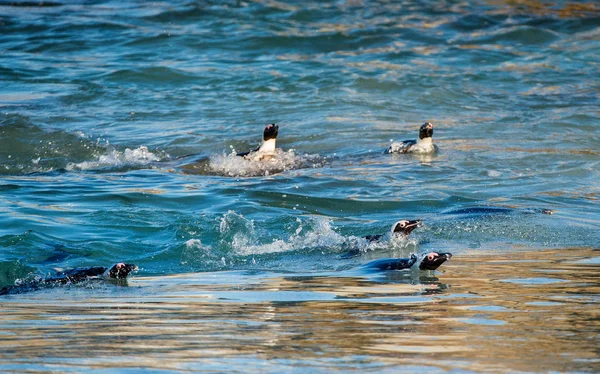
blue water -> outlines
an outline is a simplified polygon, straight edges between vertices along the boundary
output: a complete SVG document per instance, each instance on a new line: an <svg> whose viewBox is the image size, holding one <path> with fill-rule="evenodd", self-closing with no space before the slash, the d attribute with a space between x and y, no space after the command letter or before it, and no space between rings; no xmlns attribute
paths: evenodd
<svg viewBox="0 0 600 374"><path fill-rule="evenodd" d="M0 2L0 287L52 272L54 268L105 265L124 260L139 265L138 277L210 272L235 275L248 270L250 279L260 279L271 272L322 274L326 277L357 268L372 259L438 250L453 252L455 262L474 253L510 253L574 248L600 249L600 68L600 9L596 2L412 1L180 1L162 2L130 1ZM268 165L248 163L231 154L259 146L263 127L271 122L279 124L280 159ZM416 138L420 124L433 122L436 155L383 155L392 141ZM361 236L387 232L396 220L421 218L425 224L407 241L369 245ZM472 208L501 207L489 214L463 211ZM358 248L363 255L350 258L343 253ZM553 210L553 215L539 213L540 208Z"/></svg>

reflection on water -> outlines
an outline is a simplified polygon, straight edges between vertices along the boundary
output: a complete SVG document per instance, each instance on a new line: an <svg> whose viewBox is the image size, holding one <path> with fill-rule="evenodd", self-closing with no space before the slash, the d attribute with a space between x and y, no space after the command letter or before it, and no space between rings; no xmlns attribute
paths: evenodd
<svg viewBox="0 0 600 374"><path fill-rule="evenodd" d="M355 271L311 275L220 272L131 279L128 287L103 286L95 289L85 288L56 289L1 298L0 303L0 366L4 371L39 370L74 370L112 368L183 370L249 371L275 372L290 368L310 367L322 370L357 368L397 371L416 371L469 370L487 372L510 371L596 371L600 368L599 342L600 332L598 305L600 301L599 251L582 248L520 252L515 248L511 253L471 252L457 256L438 273L392 272L366 275Z"/></svg>

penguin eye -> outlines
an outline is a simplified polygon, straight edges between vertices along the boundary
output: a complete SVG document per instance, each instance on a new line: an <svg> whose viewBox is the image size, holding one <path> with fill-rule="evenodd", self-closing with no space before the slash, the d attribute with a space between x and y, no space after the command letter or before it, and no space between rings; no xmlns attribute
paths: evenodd
<svg viewBox="0 0 600 374"><path fill-rule="evenodd" d="M436 258L436 254L434 253L430 253L430 255L429 253L427 257L428 259L428 260L432 261Z"/></svg>
<svg viewBox="0 0 600 374"><path fill-rule="evenodd" d="M406 223L402 222L401 221L400 226L402 228L406 226Z"/></svg>

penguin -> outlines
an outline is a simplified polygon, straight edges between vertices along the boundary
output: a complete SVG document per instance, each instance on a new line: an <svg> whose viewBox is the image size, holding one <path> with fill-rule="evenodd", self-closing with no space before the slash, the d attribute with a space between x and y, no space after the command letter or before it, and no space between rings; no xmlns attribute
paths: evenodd
<svg viewBox="0 0 600 374"><path fill-rule="evenodd" d="M364 268L382 271L397 270L403 270L412 268L419 258L413 253L410 258L388 258L372 261L364 265ZM452 253L446 253L430 252L423 255L419 264L419 269L423 271L435 270L452 257Z"/></svg>
<svg viewBox="0 0 600 374"><path fill-rule="evenodd" d="M419 270L435 270L445 262L451 259L452 255L453 254L446 252L447 253L431 252L424 255L419 265Z"/></svg>
<svg viewBox="0 0 600 374"><path fill-rule="evenodd" d="M411 232L422 225L422 220L404 220L397 221L397 222L393 224L389 233L387 234L381 234L369 235L362 237L371 243L376 242L389 240L395 238L408 239ZM357 247L358 248L353 248L347 251L341 255L341 258L346 259L358 256L361 254L361 249Z"/></svg>
<svg viewBox="0 0 600 374"><path fill-rule="evenodd" d="M278 124L270 124L265 127L263 134L263 143L259 147L255 149L250 151L237 153L237 156L243 157L247 159L255 160L260 161L267 160L273 158L274 154L276 150L276 140L278 133Z"/></svg>
<svg viewBox="0 0 600 374"><path fill-rule="evenodd" d="M433 124L428 122L427 122L420 126L419 134L419 138L415 140L404 140L406 141L392 143L388 149L384 153L388 154L395 153L434 153L439 149L433 142L432 136L433 134Z"/></svg>
<svg viewBox="0 0 600 374"><path fill-rule="evenodd" d="M411 232L422 225L422 220L400 220L393 224L390 233L390 237L397 237L408 238ZM363 237L370 242L379 241L379 240L386 239L387 235L383 234L378 234L376 235L368 235Z"/></svg>
<svg viewBox="0 0 600 374"><path fill-rule="evenodd" d="M54 276L20 284L6 287L0 289L0 295L13 294L18 294L26 292L38 290L44 288L49 288L67 284L81 283L88 280L108 279L119 280L125 280L132 271L137 269L137 265L122 263L117 263L110 267L111 268L99 266L71 269L57 272Z"/></svg>

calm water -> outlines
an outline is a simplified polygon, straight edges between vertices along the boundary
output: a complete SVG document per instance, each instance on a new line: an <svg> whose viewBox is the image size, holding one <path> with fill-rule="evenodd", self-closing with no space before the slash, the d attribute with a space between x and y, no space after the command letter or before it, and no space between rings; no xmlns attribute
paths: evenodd
<svg viewBox="0 0 600 374"><path fill-rule="evenodd" d="M111 283L65 287L0 297L0 371L127 371L286 372L317 371L600 372L600 79L600 7L596 2L528 1L421 2L295 1L147 1L0 2L0 287L52 273L53 269L130 262L140 266L125 288ZM360 266L370 260L433 251L452 251L454 259L435 272L369 272ZM415 138L421 122L432 121L440 152L433 156L383 155L391 141ZM279 123L280 158L267 164L247 162L231 155L258 146L265 124ZM425 221L409 240L369 244L360 237L388 231L393 222L403 218ZM469 213L468 209L500 207L491 214ZM360 249L361 256L343 256L350 249ZM538 209L552 209L553 215L540 214Z"/></svg>

